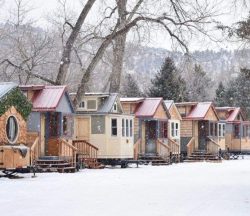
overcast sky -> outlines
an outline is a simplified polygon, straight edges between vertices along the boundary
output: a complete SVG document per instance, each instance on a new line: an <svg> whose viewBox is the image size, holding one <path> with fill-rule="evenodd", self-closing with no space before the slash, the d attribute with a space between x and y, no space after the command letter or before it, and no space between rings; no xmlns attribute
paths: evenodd
<svg viewBox="0 0 250 216"><path fill-rule="evenodd" d="M46 19L46 15L53 12L57 7L57 0L32 0L30 2L33 8L31 12L32 18L36 19L38 24L45 27L47 23ZM239 7L236 12L230 3L229 4L230 0L221 0L222 2L219 8L219 12L223 14L215 18L225 24L229 25L240 20L247 15L248 11L247 12L246 8ZM219 43L215 43L202 36L198 37L200 38L195 38L190 42L189 46L192 50L196 50L213 49L217 50L221 48L228 49L235 49L239 47L239 44L235 44L226 42ZM156 32L151 35L151 41L147 45L156 47L160 47L170 49L172 49L171 44L168 37L162 32ZM0 18L3 22L9 18L9 12L14 4L14 0L4 0L4 4L0 7ZM80 13L82 6L81 8L80 0L69 0L68 3L71 9L72 9L78 14ZM213 35L218 38L221 36L218 32L214 32ZM217 0L210 0L215 1Z"/></svg>

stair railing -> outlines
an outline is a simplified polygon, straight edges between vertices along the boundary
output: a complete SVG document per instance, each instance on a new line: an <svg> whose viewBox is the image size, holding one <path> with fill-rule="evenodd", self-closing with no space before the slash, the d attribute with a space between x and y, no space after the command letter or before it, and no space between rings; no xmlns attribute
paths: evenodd
<svg viewBox="0 0 250 216"><path fill-rule="evenodd" d="M172 154L176 155L180 154L180 144L173 140L174 139L168 138L168 144L170 148L170 152L172 152Z"/></svg>
<svg viewBox="0 0 250 216"><path fill-rule="evenodd" d="M158 155L162 157L163 159L168 160L170 155L170 148L167 144L163 143L160 139L157 139L157 151Z"/></svg>
<svg viewBox="0 0 250 216"><path fill-rule="evenodd" d="M138 139L136 143L134 145L134 149L133 147L134 153L134 160L137 160L138 158L140 145L141 143L141 139Z"/></svg>
<svg viewBox="0 0 250 216"><path fill-rule="evenodd" d="M189 142L188 141L187 148L187 155L189 156L194 152L195 148L195 139L193 136Z"/></svg>
<svg viewBox="0 0 250 216"><path fill-rule="evenodd" d="M83 156L81 157L90 158L97 158L99 148L98 150L98 148L87 141L85 140L73 140L72 144L76 149L77 147L77 154Z"/></svg>
<svg viewBox="0 0 250 216"><path fill-rule="evenodd" d="M60 139L59 142L59 158L67 161L73 166L75 167L76 165L76 158L77 148L68 142L64 139Z"/></svg>
<svg viewBox="0 0 250 216"><path fill-rule="evenodd" d="M39 137L37 136L34 141L30 148L30 163L32 166L39 157Z"/></svg>
<svg viewBox="0 0 250 216"><path fill-rule="evenodd" d="M211 138L209 137L207 137L207 141L208 139L206 147L208 149L206 149L208 153L217 154L218 154L220 146Z"/></svg>

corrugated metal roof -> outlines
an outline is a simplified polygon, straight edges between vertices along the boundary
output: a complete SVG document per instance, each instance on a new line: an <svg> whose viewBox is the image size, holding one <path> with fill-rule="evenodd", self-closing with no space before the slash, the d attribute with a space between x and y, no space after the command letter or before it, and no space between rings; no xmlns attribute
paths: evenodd
<svg viewBox="0 0 250 216"><path fill-rule="evenodd" d="M141 97L139 98L120 98L121 103L122 102L135 103L137 103L141 102L145 99Z"/></svg>
<svg viewBox="0 0 250 216"><path fill-rule="evenodd" d="M33 107L33 111L55 111L57 106L58 106L59 102L65 91L66 87L67 86L45 86L45 88L40 91L36 93L32 99Z"/></svg>
<svg viewBox="0 0 250 216"><path fill-rule="evenodd" d="M212 102L199 102L188 115L186 118L191 119L204 119L209 109L212 105Z"/></svg>
<svg viewBox="0 0 250 216"><path fill-rule="evenodd" d="M111 112L112 109L115 102L116 102L118 95L117 93L111 93L100 107L97 112L102 113L107 113Z"/></svg>
<svg viewBox="0 0 250 216"><path fill-rule="evenodd" d="M242 114L241 115L244 120L244 114L243 116L242 111L240 107L216 107L216 110L224 112L226 112L228 116L225 120L229 122L238 121L236 118L237 118L238 114Z"/></svg>
<svg viewBox="0 0 250 216"><path fill-rule="evenodd" d="M145 98L141 105L138 108L135 114L136 117L153 117L156 111L162 100L162 98Z"/></svg>
<svg viewBox="0 0 250 216"><path fill-rule="evenodd" d="M168 111L169 110L171 106L174 102L173 100L166 100L164 101L166 108L167 106Z"/></svg>
<svg viewBox="0 0 250 216"><path fill-rule="evenodd" d="M0 100L9 92L13 89L17 87L18 85L16 83L10 82L3 82L1 83L0 84Z"/></svg>

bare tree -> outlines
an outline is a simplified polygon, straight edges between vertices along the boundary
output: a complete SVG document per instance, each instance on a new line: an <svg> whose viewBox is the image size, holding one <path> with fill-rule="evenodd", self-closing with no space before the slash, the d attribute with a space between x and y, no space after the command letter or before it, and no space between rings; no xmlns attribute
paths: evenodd
<svg viewBox="0 0 250 216"><path fill-rule="evenodd" d="M59 69L57 76L56 81L57 84L61 84L65 83L66 76L69 68L71 56L71 53L73 49L73 47L82 26L91 8L96 0L88 0L83 9L77 20L76 24L73 26L74 25L70 24L66 19L65 24L71 25L72 31L67 41L63 50L62 56L60 64Z"/></svg>

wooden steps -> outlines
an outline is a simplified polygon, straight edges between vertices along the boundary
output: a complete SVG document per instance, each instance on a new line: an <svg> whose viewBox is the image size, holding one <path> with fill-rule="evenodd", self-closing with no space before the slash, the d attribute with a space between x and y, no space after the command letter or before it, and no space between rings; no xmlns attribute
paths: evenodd
<svg viewBox="0 0 250 216"><path fill-rule="evenodd" d="M99 162L98 162L97 158L90 158L82 157L84 158L79 158L79 159L82 165L83 163L85 168L94 169L101 169L105 168L105 165L104 165Z"/></svg>
<svg viewBox="0 0 250 216"><path fill-rule="evenodd" d="M60 157L54 156L46 156L44 157L40 157L37 161L36 159L36 163L37 171L40 172L49 172L72 173L76 171L76 167L73 166L68 162L59 158Z"/></svg>
<svg viewBox="0 0 250 216"><path fill-rule="evenodd" d="M169 161L164 159L161 157L157 155L149 155L145 154L143 155L139 155L139 161L144 164L149 165L147 164L152 164L152 166L158 166L169 165L170 163Z"/></svg>
<svg viewBox="0 0 250 216"><path fill-rule="evenodd" d="M184 162L201 162L205 161L210 162L221 162L221 158L216 154L209 153L205 151L202 151L198 150L200 151L195 151L184 160Z"/></svg>

